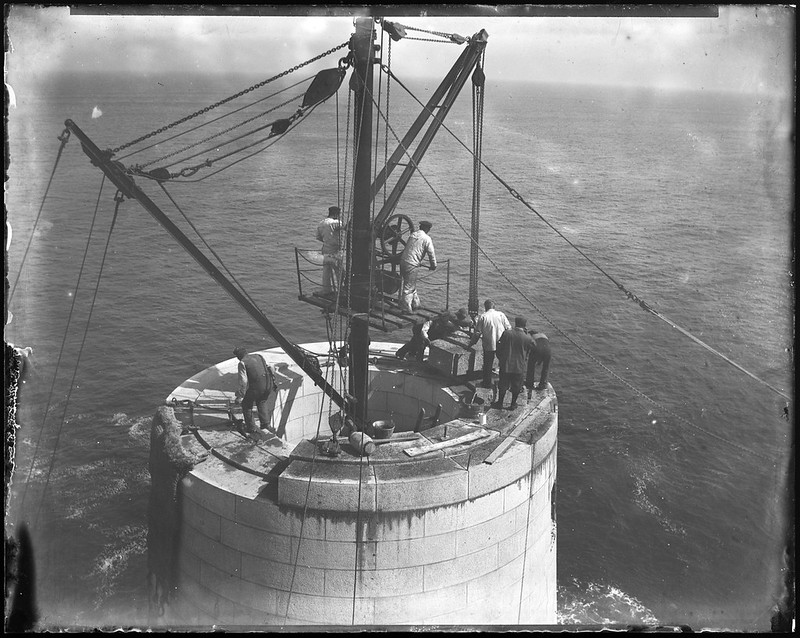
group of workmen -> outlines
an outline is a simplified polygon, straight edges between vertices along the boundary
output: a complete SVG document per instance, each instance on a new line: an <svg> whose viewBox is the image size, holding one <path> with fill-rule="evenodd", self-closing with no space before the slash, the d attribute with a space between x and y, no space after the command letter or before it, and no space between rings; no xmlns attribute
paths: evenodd
<svg viewBox="0 0 800 638"><path fill-rule="evenodd" d="M540 362L542 367L538 390L546 388L550 357L549 340L544 333L526 330L526 319L516 316L513 329L505 314L495 309L492 300L486 300L484 313L475 320L469 317L465 308L459 309L457 313L447 311L430 320L417 320L412 329L412 338L395 353L401 359L410 356L421 361L430 343L460 329L472 333L471 346L482 340L483 350L482 386L490 388L495 357L499 361L500 369L496 407L501 407L507 390L511 389L511 408L516 407L516 401L524 383L530 394L534 388L535 369ZM398 303L401 313L412 314L421 307L417 286L418 279L423 269L436 270L437 264L434 246L430 234L432 223L423 220L406 241L399 263L402 282ZM317 239L322 242L323 268L323 295L331 295L338 286L342 261L340 208L336 206L330 206L327 217L320 222L317 228Z"/></svg>
<svg viewBox="0 0 800 638"><path fill-rule="evenodd" d="M413 231L406 241L399 264L402 283L398 302L402 313L412 313L421 306L417 290L417 283L421 269L436 270L437 264L433 242L429 234L433 224L427 221L421 221L418 229ZM340 216L341 212L339 206L330 206L328 212L328 216L318 224L316 236L322 244L323 276L322 295L329 296L335 293L338 287L343 259L341 233L343 226Z"/></svg>
<svg viewBox="0 0 800 638"><path fill-rule="evenodd" d="M527 389L529 399L534 389L541 391L546 388L551 356L550 342L544 333L526 329L527 320L520 316L515 317L515 324L512 328L505 314L495 309L493 301L487 299L484 304L485 312L476 319L476 331L471 338L470 345L476 344L478 340L482 340L483 352L482 387L491 387L493 367L495 356L499 363L499 380L497 397L492 407L501 409L506 392L510 389L511 393L510 409L516 408L518 397L524 385ZM540 362L542 366L538 386L535 382L536 369Z"/></svg>
<svg viewBox="0 0 800 638"><path fill-rule="evenodd" d="M547 336L542 332L527 331L525 318L516 316L513 330L504 312L496 310L492 300L485 300L485 313L473 320L463 307L455 313L446 311L431 319L420 319L413 326L411 340L396 351L397 358L404 359L409 356L421 362L431 342L448 336L459 330L471 335L470 347L482 340L483 352L482 387L491 387L493 367L495 358L499 361L499 378L497 399L491 407L502 407L504 396L511 389L511 409L515 407L524 383L530 393L534 390L536 366L542 364L538 390L546 388L551 354ZM272 431L269 401L277 390L274 371L259 354L250 353L243 347L238 347L233 351L238 360L238 385L236 399L242 406L245 433L255 433L259 429L254 423L252 408L256 406L262 427ZM400 262L402 281L400 308L409 314L421 306L416 286L419 272L427 259L431 271L437 267L433 243L428 233L433 225L423 220L407 240ZM323 293L333 293L338 285L342 260L340 208L331 206L327 217L317 227L317 238L323 243Z"/></svg>
<svg viewBox="0 0 800 638"><path fill-rule="evenodd" d="M551 355L549 340L545 333L526 329L527 322L524 317L516 317L513 329L505 313L496 309L493 300L487 299L484 304L485 311L474 320L469 317L465 308L460 308L457 313L446 311L431 319L420 319L413 325L411 340L396 351L397 358L404 359L410 356L419 361L423 360L425 351L432 341L444 338L460 330L471 335L469 346L474 346L480 339L483 348L482 387L491 388L493 369L495 358L499 363L499 377L497 397L492 407L501 408L507 391L511 391L510 409L517 408L517 399L524 385L528 390L529 399L533 390L544 390L547 385ZM536 370L541 363L541 369L538 386L535 381Z"/></svg>

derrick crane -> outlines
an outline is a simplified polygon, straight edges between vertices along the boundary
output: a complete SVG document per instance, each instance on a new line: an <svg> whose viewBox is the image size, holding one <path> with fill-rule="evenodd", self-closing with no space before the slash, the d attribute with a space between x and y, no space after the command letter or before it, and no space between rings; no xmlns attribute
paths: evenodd
<svg viewBox="0 0 800 638"><path fill-rule="evenodd" d="M134 181L133 175L160 181L191 176L209 161L173 174L162 166L145 172L140 166L128 167L113 158L114 152L138 142L224 103L227 99L112 151L102 150L71 119L65 122L66 129L78 138L91 163L101 169L123 196L138 201L227 293L277 342L292 359L338 407L353 417L356 427L361 430L367 422L366 404L369 339L369 317L372 302L371 279L376 267L387 265L394 269L399 259L398 249L403 245L403 231L411 228L413 222L405 216L391 216L402 194L468 78L474 70L473 82L484 76L478 65L488 37L483 29L468 40L458 36L458 43L467 42L467 46L422 110L384 167L373 181L371 161L373 110L372 96L373 72L376 61L374 18L357 18L356 31L350 41L350 55L340 61L339 68L321 72L308 92L302 108L292 118L275 121L267 138L284 134L309 109L333 95L344 74L343 62L353 67L351 87L356 95L355 123L360 135L355 159L352 245L348 246L345 284L349 290L350 307L338 309L351 318L348 353L350 394L340 394L326 379L316 358L288 340L243 291L212 262ZM404 169L375 219L370 218L374 198L397 166L403 165ZM400 161L423 130L422 137L405 165ZM395 40L398 30L394 24L378 20Z"/></svg>
<svg viewBox="0 0 800 638"><path fill-rule="evenodd" d="M387 223L402 194L468 78L475 70L485 48L488 35L483 29L468 40L468 45L429 100L382 170L371 184L372 109L373 70L375 65L374 18L358 18L351 44L353 71L351 86L355 94L355 129L358 133L358 145L355 166L353 189L354 194L352 239L348 238L346 275L349 288L350 307L346 309L351 317L349 341L350 391L355 400L356 421L366 422L368 377L369 319L372 303L372 266L390 264L393 273L399 259L398 245L402 240L402 233ZM370 218L372 201L428 121L432 119L383 206L371 223ZM390 259L385 252L378 254L375 244L377 238L385 249L387 234L393 234L394 244ZM398 31L391 22L383 26L394 38ZM481 70L477 77L484 77Z"/></svg>

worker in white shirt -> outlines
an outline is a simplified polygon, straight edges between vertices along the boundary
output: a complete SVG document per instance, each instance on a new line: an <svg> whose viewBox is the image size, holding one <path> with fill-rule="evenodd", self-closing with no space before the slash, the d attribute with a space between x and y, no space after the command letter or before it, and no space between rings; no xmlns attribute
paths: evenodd
<svg viewBox="0 0 800 638"><path fill-rule="evenodd" d="M400 304L401 312L410 313L420 307L420 301L417 291L417 282L420 270L423 266L423 261L427 258L429 262L429 269L432 271L436 270L437 264L433 243L429 233L432 227L431 223L423 220L419 225L419 229L413 232L407 241L400 260L400 270L402 281Z"/></svg>

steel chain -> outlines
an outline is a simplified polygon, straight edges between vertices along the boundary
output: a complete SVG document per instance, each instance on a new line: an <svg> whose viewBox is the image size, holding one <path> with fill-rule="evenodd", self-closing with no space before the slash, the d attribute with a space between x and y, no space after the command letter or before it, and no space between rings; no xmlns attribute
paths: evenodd
<svg viewBox="0 0 800 638"><path fill-rule="evenodd" d="M185 177L190 176L197 172L200 168L210 167L220 160L229 157L245 150L255 145L286 133L278 133L272 130L266 137L241 149L236 150L214 159L208 159L198 165L191 167L182 169L180 176ZM291 124L297 120L303 118L307 113L308 109L299 108L291 117L285 119ZM184 172L191 169L191 173L185 175Z"/></svg>
<svg viewBox="0 0 800 638"><path fill-rule="evenodd" d="M249 123L291 103L302 97L302 95L295 96L276 106L270 109L245 120L222 131L213 134L201 140L161 157L135 167L140 170L145 168L153 164L163 161L190 149L210 141L215 138L227 133Z"/></svg>
<svg viewBox="0 0 800 638"><path fill-rule="evenodd" d="M451 40L445 41L431 38L411 37L407 37L403 38L406 40L425 41L448 44L458 44Z"/></svg>
<svg viewBox="0 0 800 638"><path fill-rule="evenodd" d="M469 39L457 34L454 34L412 27L405 25L399 24L397 25L408 31L415 31L432 35L435 35L447 39L452 43L459 44L454 38L466 41ZM438 40L410 37L407 36L403 39L414 40L441 42Z"/></svg>
<svg viewBox="0 0 800 638"><path fill-rule="evenodd" d="M268 84L312 63L332 53L349 45L349 40L330 49L315 57L293 67L273 77L256 84L235 94L197 111L174 122L142 136L130 142L126 143L111 150L112 155L122 150L188 121L198 116L206 113L222 105Z"/></svg>

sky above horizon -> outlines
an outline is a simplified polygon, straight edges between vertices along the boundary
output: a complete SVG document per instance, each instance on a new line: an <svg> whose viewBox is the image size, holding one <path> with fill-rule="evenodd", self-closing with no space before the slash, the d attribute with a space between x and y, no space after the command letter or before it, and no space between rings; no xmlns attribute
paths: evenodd
<svg viewBox="0 0 800 638"><path fill-rule="evenodd" d="M489 34L486 61L487 73L506 80L634 86L792 95L794 87L794 8L787 6L720 6L717 18L677 17L496 17L455 15L442 17L402 16L388 19L409 26L469 36L483 27ZM208 73L262 73L267 76L292 66L347 40L352 32L352 17L291 16L282 17L70 15L69 8L12 4L6 24L11 47L6 56L6 82L15 87L44 80L56 72L112 72L150 74L203 72ZM403 40L392 47L393 60L402 58L406 77L441 77L459 53L455 46ZM428 38L423 32L408 34Z"/></svg>

